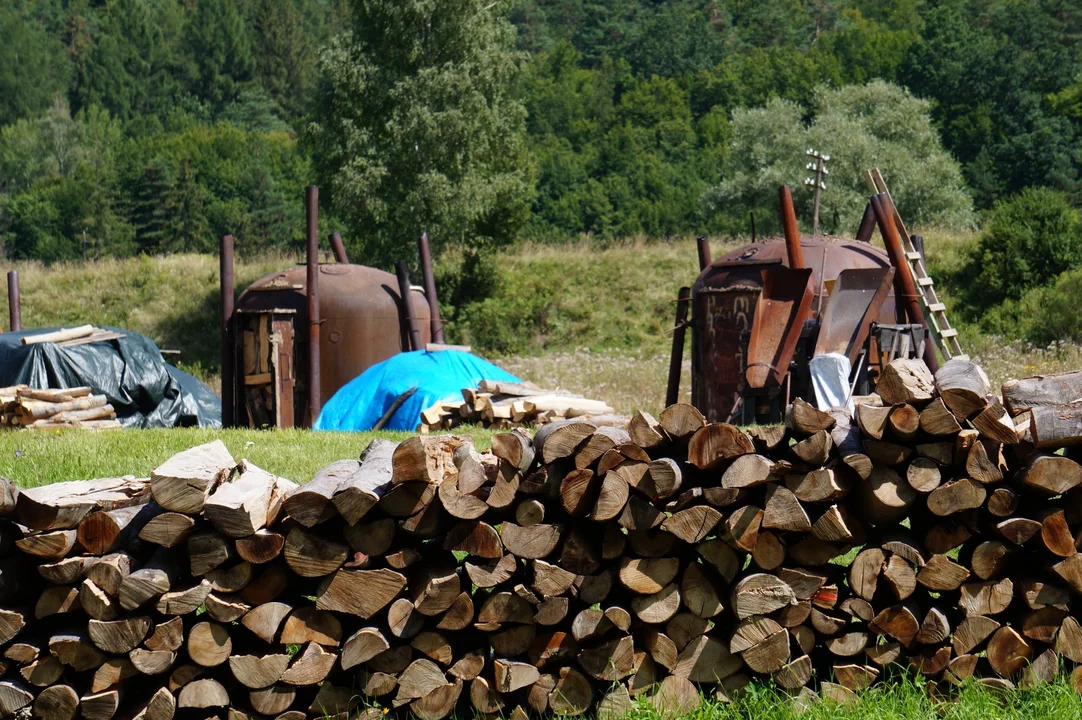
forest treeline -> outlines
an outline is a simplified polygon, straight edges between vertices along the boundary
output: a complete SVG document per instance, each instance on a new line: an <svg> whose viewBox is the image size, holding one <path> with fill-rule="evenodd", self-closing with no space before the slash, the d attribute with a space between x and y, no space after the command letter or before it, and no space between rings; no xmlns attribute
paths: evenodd
<svg viewBox="0 0 1082 720"><path fill-rule="evenodd" d="M304 185L319 183L324 200L321 224L343 230L349 245L373 264L384 263L412 232L427 228L439 245L497 244L515 240L747 232L752 211L762 231L772 229L774 192L781 181L793 184L805 217L811 195L803 189L808 145L833 155L822 215L824 229L852 232L865 202L859 170L875 163L883 168L914 223L970 228L999 201L1030 187L1052 188L1077 206L1082 194L1082 5L1068 0L495 0L3 0L0 10L0 236L4 256L50 260L214 249L218 235L231 232L245 251L301 246Z"/></svg>

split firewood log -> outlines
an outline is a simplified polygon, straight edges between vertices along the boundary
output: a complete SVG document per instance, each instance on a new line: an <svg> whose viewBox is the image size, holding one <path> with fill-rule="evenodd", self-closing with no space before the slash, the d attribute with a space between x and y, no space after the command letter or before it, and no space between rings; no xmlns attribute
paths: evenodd
<svg viewBox="0 0 1082 720"><path fill-rule="evenodd" d="M44 688L34 699L31 715L38 720L71 720L77 711L79 703L79 697L72 687L60 684ZM169 718L163 718L163 720L169 720L172 716L170 712Z"/></svg>
<svg viewBox="0 0 1082 720"><path fill-rule="evenodd" d="M227 707L230 703L230 698L228 692L217 680L205 678L188 683L181 689L177 699L177 708L198 708L203 709L217 707Z"/></svg>
<svg viewBox="0 0 1082 720"><path fill-rule="evenodd" d="M956 416L947 407L942 397L937 397L920 412L919 421L920 429L929 435L944 436L954 435L960 431L961 427Z"/></svg>
<svg viewBox="0 0 1082 720"><path fill-rule="evenodd" d="M963 420L973 417L986 407L986 399L991 390L989 381L983 370L969 360L954 358L941 366L935 377L936 388L944 403L958 419Z"/></svg>
<svg viewBox="0 0 1082 720"><path fill-rule="evenodd" d="M241 538L250 536L274 521L282 507L284 498L297 489L297 484L268 473L243 460L239 466L240 476L235 480L221 485L211 493L204 505L203 514L220 533L232 538Z"/></svg>
<svg viewBox="0 0 1082 720"><path fill-rule="evenodd" d="M631 442L630 436L627 430L623 428L604 426L596 429L574 455L575 467L580 469L593 466L602 456L620 446Z"/></svg>
<svg viewBox="0 0 1082 720"><path fill-rule="evenodd" d="M821 430L792 445L790 450L800 463L812 468L816 468L825 464L830 457L833 449L833 441L831 435L825 430Z"/></svg>
<svg viewBox="0 0 1082 720"><path fill-rule="evenodd" d="M1026 667L1033 653L1032 645L1020 634L1013 628L1009 626L1002 626L993 633L991 638L988 642L986 652L989 663L994 671L1002 678L1010 679Z"/></svg>
<svg viewBox="0 0 1082 720"><path fill-rule="evenodd" d="M492 451L494 455L507 463L516 470L524 473L528 471L534 462L535 455L534 444L530 437L520 430L516 430L511 432L498 434L492 437Z"/></svg>
<svg viewBox="0 0 1082 720"><path fill-rule="evenodd" d="M654 710L663 718L670 720L690 714L699 708L702 702L702 697L695 685L686 678L672 675L663 679L658 686L657 690L651 699Z"/></svg>
<svg viewBox="0 0 1082 720"><path fill-rule="evenodd" d="M539 454L544 464L550 464L560 459L572 456L582 442L592 435L597 427L591 423L579 420L568 420L566 421L549 423L539 428L534 438L535 453Z"/></svg>
<svg viewBox="0 0 1082 720"><path fill-rule="evenodd" d="M1082 465L1066 457L1054 455L1037 454L1032 457L1015 477L1016 481L1029 488L1048 496L1062 494L1082 484Z"/></svg>
<svg viewBox="0 0 1082 720"><path fill-rule="evenodd" d="M172 547L180 542L185 541L195 525L195 520L187 514L170 512L166 512L156 516L140 529L138 537L142 540L164 547Z"/></svg>
<svg viewBox="0 0 1082 720"><path fill-rule="evenodd" d="M73 633L59 633L51 636L48 641L49 652L56 657L65 665L77 672L84 672L101 666L107 658L91 641L88 637Z"/></svg>
<svg viewBox="0 0 1082 720"><path fill-rule="evenodd" d="M314 642L308 644L302 652L294 658L288 669L282 674L281 683L297 686L311 686L322 682L330 672L338 657L335 653L325 651L319 644Z"/></svg>
<svg viewBox="0 0 1082 720"><path fill-rule="evenodd" d="M716 683L737 672L743 665L742 658L731 653L726 642L719 638L711 635L703 635L690 642L679 655L672 671L673 676L685 678L694 683Z"/></svg>
<svg viewBox="0 0 1082 720"><path fill-rule="evenodd" d="M659 446L668 441L666 437L660 423L648 413L637 411L632 417L627 427L632 441L635 445L648 450Z"/></svg>
<svg viewBox="0 0 1082 720"><path fill-rule="evenodd" d="M234 678L244 686L253 689L260 689L269 687L279 681L289 665L290 657L286 654L273 654L264 656L246 655L233 655L228 658L229 666Z"/></svg>
<svg viewBox="0 0 1082 720"><path fill-rule="evenodd" d="M195 514L201 511L209 494L231 474L236 464L224 444L219 439L210 443L192 448L174 456L153 471L151 478L151 491L156 502L166 510L180 513Z"/></svg>
<svg viewBox="0 0 1082 720"><path fill-rule="evenodd" d="M299 527L294 527L287 535L283 552L283 557L292 571L303 577L323 577L335 572L345 561L349 553L346 545L310 533Z"/></svg>
<svg viewBox="0 0 1082 720"><path fill-rule="evenodd" d="M856 473L862 479L867 479L872 469L872 460L865 454L859 425L854 422L847 412L838 410L831 413L837 423L831 432L832 441L844 463Z"/></svg>
<svg viewBox="0 0 1082 720"><path fill-rule="evenodd" d="M788 435L787 428L783 426L754 426L744 430L753 440L759 451L765 453L770 453L775 451L779 448L787 445Z"/></svg>
<svg viewBox="0 0 1082 720"><path fill-rule="evenodd" d="M340 569L321 585L321 591L317 597L317 609L354 614L362 619L368 619L388 605L406 585L406 577L389 569L367 570L348 570Z"/></svg>
<svg viewBox="0 0 1082 720"><path fill-rule="evenodd" d="M1008 577L1004 579L965 583L961 587L961 596L959 600L959 607L965 612L967 616L980 615L990 616L999 614L1005 611L1013 599L1014 585Z"/></svg>
<svg viewBox="0 0 1082 720"><path fill-rule="evenodd" d="M886 433L889 416L893 409L893 405L878 405L864 402L856 405L856 417L859 427L866 438L882 441Z"/></svg>
<svg viewBox="0 0 1082 720"><path fill-rule="evenodd" d="M506 522L501 525L500 536L505 548L513 555L520 558L535 560L544 558L552 553L560 539L561 529L559 525L538 524L527 527L523 527Z"/></svg>
<svg viewBox="0 0 1082 720"><path fill-rule="evenodd" d="M785 426L799 437L804 438L819 432L828 432L834 427L836 420L828 413L820 410L800 398L796 398L791 405L786 408L785 417Z"/></svg>
<svg viewBox="0 0 1082 720"><path fill-rule="evenodd" d="M134 478L130 477L64 482L21 490L17 496L15 509L19 522L31 529L41 531L74 529L90 513L114 510L135 505L142 505L149 501L150 495L147 481Z"/></svg>
<svg viewBox="0 0 1082 720"><path fill-rule="evenodd" d="M191 534L187 540L189 567L191 574L196 577L205 575L233 558L234 552L233 543L212 529L206 529Z"/></svg>
<svg viewBox="0 0 1082 720"><path fill-rule="evenodd" d="M143 526L157 514L162 512L161 508L155 504L125 507L107 511L98 511L89 514L80 521L76 536L77 542L91 555L104 555L127 546Z"/></svg>
<svg viewBox="0 0 1082 720"><path fill-rule="evenodd" d="M465 438L448 435L441 436L415 436L397 446L392 455L392 474L391 481L394 486L409 482L417 482L433 485L441 483L449 470L453 471L455 450L467 442Z"/></svg>
<svg viewBox="0 0 1082 720"><path fill-rule="evenodd" d="M310 481L293 489L284 500L283 508L289 516L306 527L312 527L334 516L338 512L332 500L340 485L354 475L360 467L360 462L356 460L339 460L319 470Z"/></svg>
<svg viewBox="0 0 1082 720"><path fill-rule="evenodd" d="M58 561L66 557L75 546L77 538L77 530L58 530L54 531L29 534L15 541L16 547L24 553L40 558L44 561Z"/></svg>
<svg viewBox="0 0 1082 720"><path fill-rule="evenodd" d="M876 388L877 393L882 397L885 404L893 405L901 403L907 403L921 408L932 399L935 388L935 381L927 366L919 359L897 358L891 362L883 369Z"/></svg>
<svg viewBox="0 0 1082 720"><path fill-rule="evenodd" d="M984 437L1006 445L1017 445L1019 441L1015 424L996 396L990 395L987 399L986 407L969 421Z"/></svg>
<svg viewBox="0 0 1082 720"><path fill-rule="evenodd" d="M699 410L693 406L685 403L677 403L664 409L658 419L661 426L668 437L674 440L686 443L697 431L706 426L706 420Z"/></svg>
<svg viewBox="0 0 1082 720"><path fill-rule="evenodd" d="M125 576L121 582L118 591L118 597L121 607L126 610L133 610L152 600L155 600L171 589L177 576L177 569L165 552L159 551L142 567Z"/></svg>
<svg viewBox="0 0 1082 720"><path fill-rule="evenodd" d="M689 463L700 469L713 469L742 455L755 452L754 443L748 435L739 429L726 423L711 423L696 430L689 440L687 457Z"/></svg>
<svg viewBox="0 0 1082 720"><path fill-rule="evenodd" d="M756 573L743 578L733 587L730 604L739 619L743 619L752 615L768 614L796 602L796 596L787 584L774 575L763 573Z"/></svg>

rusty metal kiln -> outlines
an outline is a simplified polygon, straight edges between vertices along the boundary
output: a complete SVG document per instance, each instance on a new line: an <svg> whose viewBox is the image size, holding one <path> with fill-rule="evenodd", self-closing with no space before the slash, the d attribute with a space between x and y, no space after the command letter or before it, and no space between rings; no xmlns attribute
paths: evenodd
<svg viewBox="0 0 1082 720"><path fill-rule="evenodd" d="M308 224L308 263L265 276L244 290L234 302L232 236L223 237L221 249L223 425L247 427L312 427L321 407L336 391L368 368L404 350L423 349L430 342L443 342L426 235L421 235L420 248L425 288L411 286L401 262L396 275L373 268L349 263L340 236L332 234L331 243L336 263L319 263L316 218L318 196L315 188L309 188L307 198Z"/></svg>
<svg viewBox="0 0 1082 720"><path fill-rule="evenodd" d="M923 354L930 367L936 367L935 345L924 341L929 332L909 268L922 256L917 250L904 250L895 225L896 211L885 192L872 198L854 240L824 235L800 236L789 190L784 186L779 193L784 236L751 243L711 262L708 238L699 238L700 273L691 288L680 289L666 404L678 401L685 330L690 327L692 335L691 401L710 422L733 421L745 423L781 421L781 411L796 396L815 402L809 366L813 357L833 353L848 356L853 366L850 392L868 387L878 368L897 348L883 350L883 338L906 338L902 346L906 354ZM877 225L884 238L886 250L869 242ZM906 237L922 249L920 236Z"/></svg>
<svg viewBox="0 0 1082 720"><path fill-rule="evenodd" d="M730 417L744 381L747 344L763 286L763 269L789 265L784 238L769 238L728 253L709 264L694 282L691 296L693 324L691 352L692 366L692 403L712 421L724 421ZM828 282L833 285L842 270L854 268L890 268L890 260L885 251L868 243L830 236L821 235L800 237L806 267L811 268L811 283L815 291L812 301L812 314L817 317L826 303ZM891 290L876 319L884 323L897 323L894 294Z"/></svg>

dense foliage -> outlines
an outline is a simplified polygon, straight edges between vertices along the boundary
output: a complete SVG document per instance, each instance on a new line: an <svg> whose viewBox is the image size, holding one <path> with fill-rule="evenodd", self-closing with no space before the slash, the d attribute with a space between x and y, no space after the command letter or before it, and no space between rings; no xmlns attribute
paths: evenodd
<svg viewBox="0 0 1082 720"><path fill-rule="evenodd" d="M859 169L881 165L913 223L970 226L999 200L1036 185L1061 191L1072 205L1082 200L1082 6L1063 0L313 0L0 0L0 248L5 256L57 259L210 249L220 233L233 232L242 251L300 246L303 186L315 182L323 187L323 222L343 230L348 243L372 263L386 263L409 235L427 228L437 244L481 247L525 237L540 239L747 232L749 210L765 230L774 222L772 195L778 181L792 184L805 223L811 194L803 185L806 143L834 156L821 218L824 229L851 232L864 202Z"/></svg>
<svg viewBox="0 0 1082 720"><path fill-rule="evenodd" d="M326 179L332 205L355 232L350 234L369 257L389 258L420 229L428 232L437 245L475 245L483 239L508 241L517 235L528 213L531 179L523 138L525 108L511 93L520 60L512 50L515 30L506 19L505 3L483 0L366 0L354 4L349 30L336 38L322 55L320 66L325 78L309 131L319 176Z"/></svg>

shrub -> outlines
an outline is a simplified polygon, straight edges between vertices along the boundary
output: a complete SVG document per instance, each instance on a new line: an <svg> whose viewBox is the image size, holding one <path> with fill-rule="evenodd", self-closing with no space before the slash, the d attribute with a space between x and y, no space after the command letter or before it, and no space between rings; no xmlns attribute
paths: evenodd
<svg viewBox="0 0 1082 720"><path fill-rule="evenodd" d="M1029 290L1049 283L1065 271L1082 264L1082 224L1076 211L1071 208L1064 194L1046 188L1029 188L996 204L970 264L970 277L976 279L969 291L977 307L989 307L1008 299L1020 299Z"/></svg>
<svg viewBox="0 0 1082 720"><path fill-rule="evenodd" d="M1031 289L1018 300L1008 299L987 314L982 324L988 331L1007 337L1018 337L1039 346L1046 346L1058 341L1082 342L1082 315L1079 311L1078 300L1082 295L1082 267L1077 267L1060 275L1053 284Z"/></svg>

